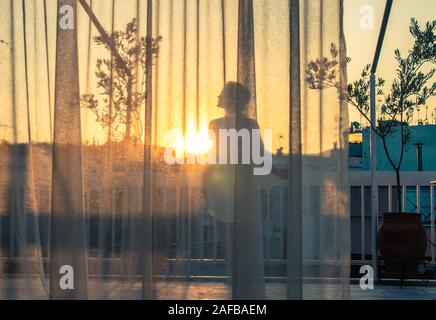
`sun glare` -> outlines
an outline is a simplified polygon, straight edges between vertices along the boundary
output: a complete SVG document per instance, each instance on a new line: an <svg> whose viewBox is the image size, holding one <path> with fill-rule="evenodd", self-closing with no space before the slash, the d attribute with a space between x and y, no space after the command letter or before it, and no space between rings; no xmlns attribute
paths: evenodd
<svg viewBox="0 0 436 320"><path fill-rule="evenodd" d="M206 127L202 128L200 131L196 132L195 128L193 127L188 130L187 135L185 138L185 144L184 148L188 153L201 155L206 153L212 148L213 142L209 139L208 131Z"/></svg>
<svg viewBox="0 0 436 320"><path fill-rule="evenodd" d="M198 131L194 124L190 122L184 136L182 129L173 129L167 134L166 141L166 145L169 147L174 148L177 154L186 154L203 155L207 153L211 149L213 145L213 141L209 138L209 132L207 126L202 126Z"/></svg>

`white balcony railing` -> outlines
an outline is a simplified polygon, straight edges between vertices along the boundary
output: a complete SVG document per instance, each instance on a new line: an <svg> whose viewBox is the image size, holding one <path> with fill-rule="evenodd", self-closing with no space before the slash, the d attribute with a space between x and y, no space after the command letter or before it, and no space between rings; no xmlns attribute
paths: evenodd
<svg viewBox="0 0 436 320"><path fill-rule="evenodd" d="M194 196L201 194L201 187L197 186L181 187L172 187L161 185L159 202L164 203L174 202L172 219L168 219L172 239L170 248L173 252L173 259L180 257L202 261L217 261L224 258L224 247L217 220L208 214L207 209L203 207L193 210ZM286 253L287 185L286 181L272 178L265 180L260 196L262 200L262 211L264 234L264 251L266 260L272 262L282 262L286 260ZM371 216L370 189L371 181L369 172L350 172L350 210L352 263L357 264L366 264L371 262ZM401 200L407 211L421 212L424 216L423 220L429 242L426 257L435 263L435 225L435 188L436 172L402 172L402 185ZM115 203L117 198L124 199L123 192L137 193L137 197L132 197L139 201L137 205L138 211L142 205L141 195L142 191L140 186L130 187L122 189L112 190L113 206L106 223L105 258L118 258L121 246L118 221L125 210L123 200L120 204ZM396 184L394 172L377 172L378 189L377 206L377 227L382 222L383 212L396 211L397 207ZM11 240L0 244L3 249L10 248L1 254L2 259L17 258L12 234L9 238L1 237L0 241ZM95 230L90 230L98 224L98 215L87 210L89 235L96 234ZM90 239L89 247L91 251L98 251L98 245ZM102 198L94 194L87 194L85 199ZM41 225L41 235L50 229ZM47 247L42 253L48 253ZM94 207L99 208L99 205L94 203ZM41 223L49 223L47 219ZM47 245L46 241L41 242Z"/></svg>
<svg viewBox="0 0 436 320"><path fill-rule="evenodd" d="M436 172L431 171L421 172L406 172L401 172L401 202L405 212L415 212L423 214L423 223L427 233L428 243L426 257L431 259L431 263L435 264L435 183L431 183L436 179ZM352 239L352 252L354 255L354 262L359 263L367 263L371 252L371 203L370 199L371 195L371 181L370 172L350 172L350 200L351 206L350 211L351 217ZM392 172L377 172L377 179L378 191L376 199L378 211L376 212L377 228L382 224L383 213L398 211L398 200L396 184L396 175Z"/></svg>

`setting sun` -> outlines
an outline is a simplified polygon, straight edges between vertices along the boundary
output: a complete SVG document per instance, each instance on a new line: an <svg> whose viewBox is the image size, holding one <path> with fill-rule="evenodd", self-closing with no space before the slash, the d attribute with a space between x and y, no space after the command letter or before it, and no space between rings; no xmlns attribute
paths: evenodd
<svg viewBox="0 0 436 320"><path fill-rule="evenodd" d="M203 125L198 131L194 124L190 123L186 131L185 136L182 129L176 128L169 131L165 136L165 145L175 150L177 154L185 154L183 153L198 155L202 155L206 153L211 149L213 145L213 141L209 137L207 126Z"/></svg>
<svg viewBox="0 0 436 320"><path fill-rule="evenodd" d="M213 145L213 141L209 137L208 131L206 127L204 127L199 131L196 132L194 126L190 126L185 139L185 143L184 148L186 152L193 154L197 154L199 155L207 153L211 149Z"/></svg>

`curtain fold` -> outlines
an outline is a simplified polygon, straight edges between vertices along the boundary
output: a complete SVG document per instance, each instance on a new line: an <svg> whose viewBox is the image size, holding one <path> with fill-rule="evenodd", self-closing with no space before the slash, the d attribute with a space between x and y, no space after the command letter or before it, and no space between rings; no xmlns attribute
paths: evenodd
<svg viewBox="0 0 436 320"><path fill-rule="evenodd" d="M301 188L302 192L302 217L303 271L303 278L314 278L318 280L303 286L303 298L344 299L349 298L350 246L348 192L348 169L347 165L348 149L348 119L346 95L346 51L343 33L343 2L334 0L321 1L303 1L301 11L301 70L305 69L301 77L304 84L301 89L302 104L301 108L302 174Z"/></svg>
<svg viewBox="0 0 436 320"><path fill-rule="evenodd" d="M302 148L301 125L301 59L300 52L301 48L300 41L300 0L295 0L290 2L290 90L290 96L289 149L289 164L288 164L290 175L288 191L288 213L287 228L288 232L287 243L287 274L288 278L287 285L287 298L297 300L303 298L303 271L302 212Z"/></svg>
<svg viewBox="0 0 436 320"><path fill-rule="evenodd" d="M0 0L2 25L0 32L0 68L5 84L0 90L3 103L0 119L0 178L0 297L6 299L224 299L247 300L270 299L349 299L350 245L348 200L347 151L346 58L342 0L99 0Z"/></svg>
<svg viewBox="0 0 436 320"><path fill-rule="evenodd" d="M262 232L262 225L259 199L258 195L260 191L257 187L256 177L253 176L253 165L238 164L235 168L234 181L234 210L232 254L233 259L232 288L232 298L242 300L259 299L265 299L263 239L259 236ZM249 91L250 98L244 114L236 113L235 123L229 126L239 131L248 129L246 118L257 120L255 54L254 13L252 0L243 0L239 2L238 15L238 32L237 57L238 61L237 74L237 81ZM243 159L243 146L239 142L238 149L238 159ZM236 100L241 100L242 92L237 91Z"/></svg>
<svg viewBox="0 0 436 320"><path fill-rule="evenodd" d="M58 1L58 21L56 59L54 129L53 152L53 170L51 215L50 270L50 299L87 299L87 256L86 235L83 203L81 123L77 32L76 1L72 0ZM74 284L67 290L61 286L63 282L62 278L67 271L64 266L72 267ZM65 19L64 24L61 19Z"/></svg>

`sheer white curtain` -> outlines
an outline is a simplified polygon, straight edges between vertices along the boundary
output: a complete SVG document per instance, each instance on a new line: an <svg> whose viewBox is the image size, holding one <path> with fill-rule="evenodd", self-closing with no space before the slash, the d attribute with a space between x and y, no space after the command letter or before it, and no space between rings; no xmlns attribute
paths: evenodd
<svg viewBox="0 0 436 320"><path fill-rule="evenodd" d="M301 1L301 15L300 28L302 40L301 47L301 67L304 84L301 88L301 118L300 127L302 156L301 167L302 227L303 255L303 277L319 279L307 284L304 288L303 297L328 299L344 299L349 297L350 249L348 186L348 117L346 95L347 80L346 71L346 49L343 31L343 2L334 0Z"/></svg>
<svg viewBox="0 0 436 320"><path fill-rule="evenodd" d="M0 69L3 76L1 117L0 210L1 273L0 292L1 298L104 299L274 299L349 298L350 243L348 214L347 137L348 116L344 94L346 86L346 53L342 22L342 0L188 0L182 1L170 0L0 0L2 25L0 33ZM212 133L224 129L260 129L266 154L272 154L272 174L255 176L253 158L246 164L200 164L216 148L208 136L208 128ZM74 288L63 289L60 283L68 284L69 265L74 273ZM268 281L272 277L282 277L281 283ZM242 160L242 149L240 144L237 153Z"/></svg>

